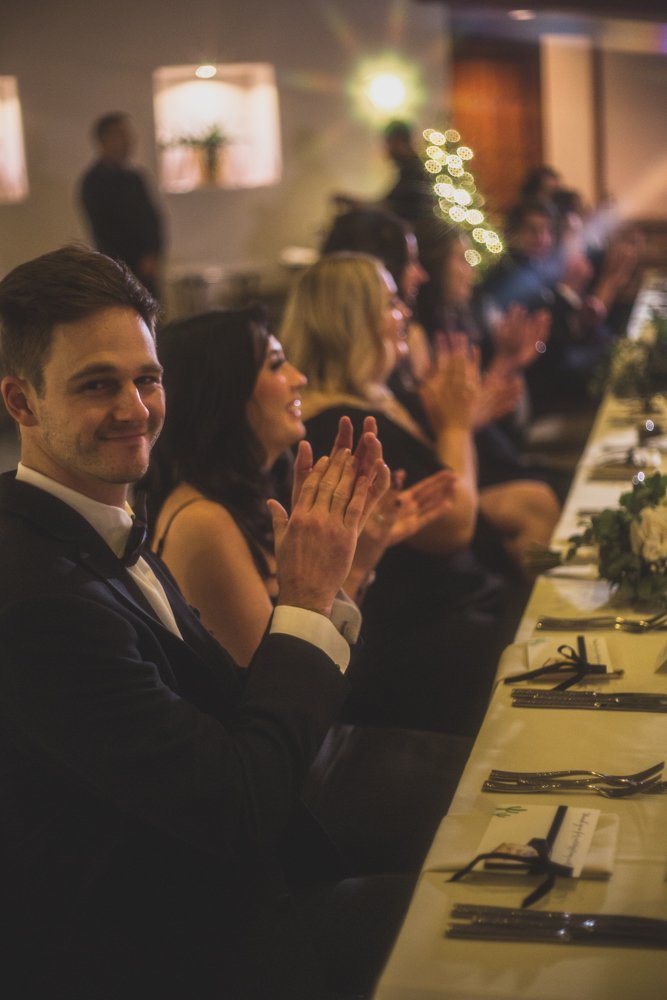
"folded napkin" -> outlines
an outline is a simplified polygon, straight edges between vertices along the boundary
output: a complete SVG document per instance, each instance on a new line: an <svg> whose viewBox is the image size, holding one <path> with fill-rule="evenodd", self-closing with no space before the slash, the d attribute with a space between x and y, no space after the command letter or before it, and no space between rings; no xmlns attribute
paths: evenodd
<svg viewBox="0 0 667 1000"><path fill-rule="evenodd" d="M423 872L446 872L459 870L469 863L480 851L490 826L497 818L486 814L446 815L440 825L424 864ZM619 818L617 814L599 813L594 834L583 862L580 877L597 879L609 877L612 873L617 847L619 824ZM509 791L503 808L505 812L514 810L521 819L520 832L518 826L512 826L510 817L506 821L506 840L512 840L516 835L522 841L541 834L549 815L553 816L556 806L528 806L517 800L513 801ZM596 809L587 812L598 813ZM531 813L535 820L533 825ZM535 832L524 835L531 830Z"/></svg>
<svg viewBox="0 0 667 1000"><path fill-rule="evenodd" d="M541 635L532 637L525 642L512 644L504 650L499 663L496 680L500 681L509 676L515 676L541 666L550 661L563 660L558 651L559 647L568 646L577 651L577 638L580 633L563 631L555 635ZM588 633L586 637L587 657L589 663L600 663L606 665L608 674L615 674L617 669L604 638ZM556 679L565 677L566 673L560 672L545 675L530 682L538 685L543 682L552 687ZM595 686L606 679L605 675L593 674L587 676L584 683Z"/></svg>

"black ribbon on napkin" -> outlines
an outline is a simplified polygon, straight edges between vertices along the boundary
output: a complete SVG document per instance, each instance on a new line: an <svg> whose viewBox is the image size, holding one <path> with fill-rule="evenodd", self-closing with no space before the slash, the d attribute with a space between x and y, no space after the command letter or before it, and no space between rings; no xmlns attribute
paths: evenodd
<svg viewBox="0 0 667 1000"><path fill-rule="evenodd" d="M580 635L577 638L577 648L576 652L570 644L561 644L557 651L564 659L548 663L541 667L504 678L504 683L509 684L524 680L530 680L545 675L556 673L569 673L573 674L557 684L552 690L564 690L583 680L586 675L597 674L605 674L607 670L606 664L592 663L588 661L585 640L584 636Z"/></svg>
<svg viewBox="0 0 667 1000"><path fill-rule="evenodd" d="M522 901L521 908L527 908L544 897L554 886L556 876L572 877L573 867L554 862L551 858L551 851L566 814L568 806L561 805L557 807L553 822L545 838L531 838L526 846L536 852L531 856L522 856L507 852L497 851L479 854L463 868L455 872L448 881L457 882L473 871L481 861L512 861L516 867L525 869L526 875L546 875L545 879Z"/></svg>

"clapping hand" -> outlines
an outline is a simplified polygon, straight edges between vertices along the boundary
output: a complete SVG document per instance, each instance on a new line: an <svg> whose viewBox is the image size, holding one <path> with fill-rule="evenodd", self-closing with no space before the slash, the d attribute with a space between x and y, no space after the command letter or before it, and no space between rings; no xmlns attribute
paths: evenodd
<svg viewBox="0 0 667 1000"><path fill-rule="evenodd" d="M390 473L382 458L382 447L377 435L377 424L374 417L366 416L363 423L363 430L354 453L357 464L357 475L367 477L369 486L361 526L363 528L374 507L390 486ZM313 467L312 449L307 441L301 441L298 449L293 472L292 505L293 510L306 479ZM348 449L351 453L353 445L353 426L349 417L343 415L339 422L337 433L329 456L330 460L341 450Z"/></svg>
<svg viewBox="0 0 667 1000"><path fill-rule="evenodd" d="M492 367L483 373L477 403L473 417L473 426L476 431L501 418L515 409L520 399L524 389L524 382L520 375L503 374Z"/></svg>
<svg viewBox="0 0 667 1000"><path fill-rule="evenodd" d="M438 338L436 345L436 359L432 370L419 387L420 398L432 429L436 435L446 426L472 427L480 389L479 351L475 347L471 347L465 334L453 334Z"/></svg>
<svg viewBox="0 0 667 1000"><path fill-rule="evenodd" d="M366 425L354 455L346 442L351 441L352 427L348 418L342 418L331 456L323 456L313 467L312 450L307 442L300 442L296 460L291 515L274 499L268 501L273 523L280 603L308 609L330 616L334 598L350 571L360 532L390 484L390 473L382 458L381 446L370 424Z"/></svg>
<svg viewBox="0 0 667 1000"><path fill-rule="evenodd" d="M493 332L493 338L496 350L496 356L491 366L506 374L512 374L529 366L544 352L550 334L551 318L549 311L544 309L529 313L525 307L515 303L510 306L497 323Z"/></svg>
<svg viewBox="0 0 667 1000"><path fill-rule="evenodd" d="M451 505L456 484L456 475L450 471L443 470L423 479L408 489L402 489L405 474L403 470L391 473L392 485L379 502L360 535L351 570L344 586L345 592L356 598L361 591L370 574L388 548L412 537L443 513L447 506Z"/></svg>

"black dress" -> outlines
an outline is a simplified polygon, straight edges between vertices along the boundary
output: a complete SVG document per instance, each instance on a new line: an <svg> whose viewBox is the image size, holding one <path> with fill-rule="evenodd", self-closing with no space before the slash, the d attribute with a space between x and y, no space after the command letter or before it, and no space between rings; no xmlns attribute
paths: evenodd
<svg viewBox="0 0 667 1000"><path fill-rule="evenodd" d="M512 587L500 575L492 573L470 549L447 556L420 551L404 543L388 549L376 568L376 579L364 598L362 640L348 672L353 689L344 712L350 721L428 729L474 737L483 719L500 653L512 639L518 623L518 613L512 610ZM375 416L386 460L391 469L405 469L407 487L443 468L432 449L379 411L335 405L306 421L307 435L316 456L327 453L342 415L349 415L358 436L366 414Z"/></svg>

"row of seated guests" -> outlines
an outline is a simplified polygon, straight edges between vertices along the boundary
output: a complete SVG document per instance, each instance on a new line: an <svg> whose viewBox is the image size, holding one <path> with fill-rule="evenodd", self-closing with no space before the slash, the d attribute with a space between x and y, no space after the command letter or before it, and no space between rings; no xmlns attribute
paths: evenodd
<svg viewBox="0 0 667 1000"><path fill-rule="evenodd" d="M345 710L349 721L425 729L473 737L483 716L500 650L513 636L526 588L515 563L505 575L495 572L471 546L479 514L472 423L479 381L476 361L463 342L444 356L428 382L431 432L421 427L385 384L396 364L406 317L392 277L373 256L335 253L324 257L301 277L286 308L280 333L289 361L254 312L220 312L176 323L161 331L159 345L170 405L164 431L156 447L149 485L156 518L154 544L207 625L241 662L248 662L267 626L276 589L272 528L265 506L267 497L289 492L287 450L307 434L317 458L328 451L341 420L350 421L357 436L369 420L378 428L388 466L405 477L407 488L396 495L400 503L432 498L432 505L418 518L412 531L406 517L400 517L385 551L377 537L363 547L348 583L352 596L363 597L363 640L351 667L352 692ZM488 528L498 548L502 548L502 517ZM387 509L379 515L385 525L396 516ZM201 370L207 371L208 388L199 384ZM374 583L364 588L374 564Z"/></svg>
<svg viewBox="0 0 667 1000"><path fill-rule="evenodd" d="M475 326L485 332L493 330L509 306L521 305L530 312L547 310L550 319L551 339L526 374L531 417L577 410L589 411L595 402L595 386L604 367L610 336L624 328L631 295L622 296L637 273L641 238L635 227L620 224L612 202L602 202L594 211L587 206L579 193L564 186L559 172L544 163L527 170L515 204L508 213L504 226L508 250L475 289L472 305ZM450 251L445 225L434 219L435 195L424 197L424 188L413 188L413 198L391 202L391 207L415 232L419 242L419 259L429 280L416 297L415 311L423 328L431 339L460 321L442 284L442 263ZM415 148L408 143L411 164L419 161ZM402 135L409 136L409 130L404 123ZM390 202L375 205L386 208Z"/></svg>
<svg viewBox="0 0 667 1000"><path fill-rule="evenodd" d="M619 297L637 273L641 241L633 227L612 228L611 212L602 209L597 216L585 213L576 192L558 190L548 200L524 199L510 210L507 220L508 250L475 290L475 311L491 328L510 305L519 304L530 311L547 309L551 319L551 334L545 350L526 374L532 415L591 410L596 400L592 388L600 378L615 330L615 318Z"/></svg>
<svg viewBox="0 0 667 1000"><path fill-rule="evenodd" d="M349 769L330 794L329 772L354 756L326 745L346 697L349 645L333 621L337 594L350 575L361 530L380 512L376 548L424 529L442 506L457 505L450 474L436 474L424 489L401 488L381 507L391 478L370 420L355 450L348 420L338 426L331 455L313 465L307 444L301 444L293 468L294 492L291 515L273 498L269 526L263 507L271 461L304 433L295 403L304 380L283 358L256 313L221 314L174 329L164 339L166 377L184 433L156 535L190 599L199 574L185 551L191 545L211 592L200 623L161 560L140 546L143 523L128 504L129 487L143 478L165 417L165 397L153 331L158 305L124 265L82 248L64 247L17 267L0 282L0 332L3 401L21 433L19 469L0 477L0 701L3 970L14 997L197 1000L357 1000L370 994L406 907L424 849L447 805L471 743L463 736L359 726L356 760L370 780L366 788ZM370 857L348 855L332 844L326 820L349 802L367 834ZM393 831L391 810L403 812L392 859L382 838ZM239 666L206 627L211 613L211 628L234 648L246 666ZM238 397L226 420L218 402L222 390ZM235 628L221 609L228 601L240 616ZM353 829L333 831L353 851ZM260 632L252 632L252 615L262 617ZM304 809L303 784L314 805ZM253 614L240 618L247 599Z"/></svg>

